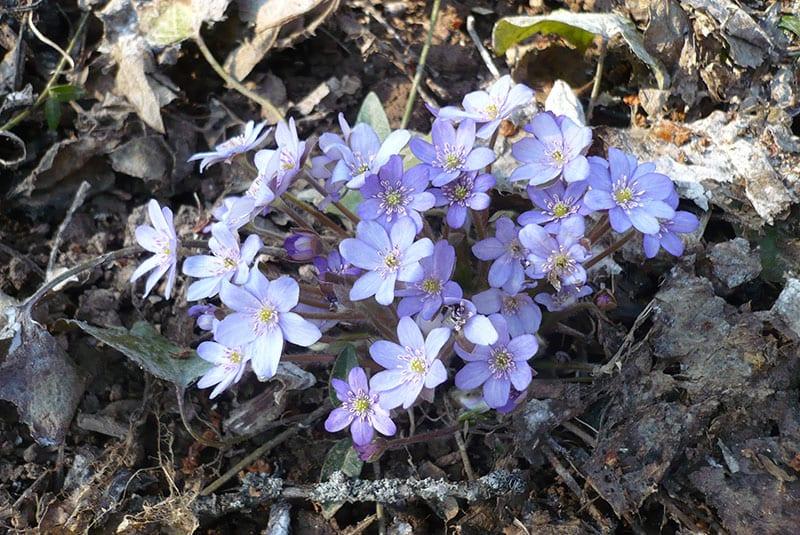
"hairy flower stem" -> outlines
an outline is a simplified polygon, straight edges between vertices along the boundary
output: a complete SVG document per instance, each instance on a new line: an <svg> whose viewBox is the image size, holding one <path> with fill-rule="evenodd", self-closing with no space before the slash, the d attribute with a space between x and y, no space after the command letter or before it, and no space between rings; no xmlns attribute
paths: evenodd
<svg viewBox="0 0 800 535"><path fill-rule="evenodd" d="M604 235L611 229L610 224L607 215L603 215L589 232L587 235L587 239L589 240L590 244L594 244Z"/></svg>
<svg viewBox="0 0 800 535"><path fill-rule="evenodd" d="M470 209L471 214L472 213L477 235L479 240L485 240L488 236L488 210L483 210L477 211Z"/></svg>
<svg viewBox="0 0 800 535"><path fill-rule="evenodd" d="M4 124L0 127L0 131L8 131L28 116L33 111L39 108L50 96L50 90L62 72L67 63L67 59L77 43L79 38L83 31L90 13L88 10L82 13L77 26L75 32L61 58L46 85L32 105L11 118Z"/></svg>
<svg viewBox="0 0 800 535"><path fill-rule="evenodd" d="M288 192L286 192L282 195L287 198L304 211L316 219L319 223L335 232L342 237L349 237L349 233L338 225L324 214L318 209L307 204Z"/></svg>
<svg viewBox="0 0 800 535"><path fill-rule="evenodd" d="M31 310L34 305L51 290L72 277L81 273L95 268L107 262L134 255L145 250L137 245L110 252L78 265L45 282L38 290L24 301L20 306L20 311L23 316L29 316Z"/></svg>
<svg viewBox="0 0 800 535"><path fill-rule="evenodd" d="M433 4L431 14L429 27L425 42L421 52L417 68L401 122L400 128L405 129L410 120L419 87L424 73L425 65L431 44L434 30L439 15L441 0L433 0Z"/></svg>
<svg viewBox="0 0 800 535"><path fill-rule="evenodd" d="M419 434L408 437L388 440L386 450L392 450L399 449L416 443L425 442L436 439L452 437L453 433L460 430L460 424L457 424L446 427L442 429L426 433Z"/></svg>
<svg viewBox="0 0 800 535"><path fill-rule="evenodd" d="M301 353L299 354L285 354L282 356L282 360L298 364L328 364L334 362L338 356L330 354L304 353Z"/></svg>
<svg viewBox="0 0 800 535"><path fill-rule="evenodd" d="M272 122L276 123L284 118L282 113L278 109L270 100L248 89L225 70L217 61L198 32L194 39L199 48L201 53L212 68L224 81L239 93L260 105L267 113Z"/></svg>
<svg viewBox="0 0 800 535"><path fill-rule="evenodd" d="M368 320L364 316L357 314L348 314L332 312L328 313L324 312L303 312L302 314L303 318L311 320L333 320L349 322L364 322Z"/></svg>
<svg viewBox="0 0 800 535"><path fill-rule="evenodd" d="M282 243L286 236L282 233L277 232L267 229L259 227L252 222L247 224L244 228L245 231L250 232L259 236L266 239L275 240Z"/></svg>
<svg viewBox="0 0 800 535"><path fill-rule="evenodd" d="M590 259L584 263L584 268L587 270L598 263L604 258L612 254L622 248L636 233L636 229L630 228L622 237L612 244L605 250Z"/></svg>
<svg viewBox="0 0 800 535"><path fill-rule="evenodd" d="M321 299L315 298L317 296L310 296L306 294L301 293L299 297L299 302L306 305L325 310L329 309L331 304Z"/></svg>
<svg viewBox="0 0 800 535"><path fill-rule="evenodd" d="M332 203L342 214L353 222L353 224L358 224L361 219L346 207L339 201L332 201ZM306 175L306 182L325 197L329 194L324 189L313 177Z"/></svg>
<svg viewBox="0 0 800 535"><path fill-rule="evenodd" d="M593 373L597 371L598 366L587 363L577 362L560 362L544 360L539 360L534 363L535 368L538 370L553 370L576 371L583 371Z"/></svg>
<svg viewBox="0 0 800 535"><path fill-rule="evenodd" d="M302 217L288 202L281 197L278 208L282 211L301 229L314 234L319 237L319 235Z"/></svg>

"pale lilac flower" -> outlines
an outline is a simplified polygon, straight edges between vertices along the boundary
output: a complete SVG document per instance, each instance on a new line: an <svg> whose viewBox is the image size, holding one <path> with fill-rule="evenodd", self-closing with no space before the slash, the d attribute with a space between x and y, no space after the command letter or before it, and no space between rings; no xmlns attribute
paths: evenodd
<svg viewBox="0 0 800 535"><path fill-rule="evenodd" d="M527 188L529 198L537 209L527 211L520 215L517 221L520 225L535 224L543 225L546 231L553 233L558 233L562 222L568 219L581 218L591 212L583 206L583 196L588 186L587 181L573 182L565 186L561 181L557 181L550 187L543 189L532 186Z"/></svg>
<svg viewBox="0 0 800 535"><path fill-rule="evenodd" d="M455 180L439 188L429 190L436 198L436 206L447 206L446 221L451 228L461 228L465 224L468 208L478 211L488 208L491 198L487 193L497 182L492 174L484 174L478 175L476 171L463 173Z"/></svg>
<svg viewBox="0 0 800 535"><path fill-rule="evenodd" d="M585 180L589 175L590 168L585 154L591 144L591 129L577 124L567 117L561 116L557 117L549 112L539 112L524 129L534 136L525 138L512 145L512 154L516 159L524 164L513 171L510 180L514 181L525 180L532 186L547 183L561 175L567 183Z"/></svg>
<svg viewBox="0 0 800 535"><path fill-rule="evenodd" d="M270 184L275 184L275 180L272 180L272 177L265 175L266 171L264 162L264 158L257 155L256 160L259 173L247 189L244 197L253 200L252 216L260 212L265 212L274 200L276 196L274 191L271 189ZM262 167L258 167L259 162Z"/></svg>
<svg viewBox="0 0 800 535"><path fill-rule="evenodd" d="M436 114L438 118L456 121L470 119L483 124L476 134L478 138L487 139L492 136L503 120L508 118L513 112L526 105L533 99L534 91L523 84L514 84L513 80L510 75L505 75L498 79L485 91L476 91L466 94L462 100L463 110L453 106L448 106L440 109Z"/></svg>
<svg viewBox="0 0 800 535"><path fill-rule="evenodd" d="M290 117L289 122L281 121L277 125L275 137L277 145L276 149L265 149L257 152L254 159L258 174L275 197L279 197L286 191L304 163L306 156L306 141L300 141L297 133L294 119Z"/></svg>
<svg viewBox="0 0 800 535"><path fill-rule="evenodd" d="M150 200L148 204L148 215L152 225L140 225L135 230L136 242L145 249L154 254L139 265L129 280L133 283L146 273L150 272L145 285L145 298L150 292L156 283L163 275L167 274L164 296L169 299L174 285L176 276L177 254L179 243L175 232L172 211L167 207L161 208L156 200Z"/></svg>
<svg viewBox="0 0 800 535"><path fill-rule="evenodd" d="M512 337L524 334L535 334L541 325L542 315L541 311L530 296L524 292L512 294L497 288L491 288L473 296L472 300L478 312L485 315L500 313L506 321L509 333Z"/></svg>
<svg viewBox="0 0 800 535"><path fill-rule="evenodd" d="M492 345L478 345L469 353L456 344L455 351L467 364L456 374L455 383L459 389L469 390L483 386L483 396L488 406L495 409L503 407L509 402L512 384L517 391L524 391L532 381L533 371L527 362L538 350L538 342L533 334L524 334L514 337L510 336L505 321L501 315L495 314L490 319L498 333L498 340Z"/></svg>
<svg viewBox="0 0 800 535"><path fill-rule="evenodd" d="M478 259L486 261L493 260L488 276L489 285L496 288L503 287L513 293L520 289L524 280L524 263L528 253L525 247L521 242L519 236L519 229L509 217L501 217L496 222L496 236L479 241L472 248L472 252Z"/></svg>
<svg viewBox="0 0 800 535"><path fill-rule="evenodd" d="M201 173L209 166L221 162L230 163L235 156L246 152L258 147L271 132L271 128L261 133L267 123L263 122L257 125L253 121L249 121L246 125L243 133L215 146L215 151L197 153L188 159L189 162L193 161L200 160L200 171Z"/></svg>
<svg viewBox="0 0 800 535"><path fill-rule="evenodd" d="M530 265L525 271L532 279L546 279L557 291L562 285L583 285L586 281L586 272L582 264L589 256L589 252L581 243L585 229L583 219L572 219L563 222L557 235L553 236L538 225L530 224L523 227L519 234L519 239L529 252L527 258Z"/></svg>
<svg viewBox="0 0 800 535"><path fill-rule="evenodd" d="M424 320L429 321L441 308L445 299L451 298L460 299L463 293L459 284L451 280L454 271L456 256L454 247L445 240L435 243L432 255L422 259L420 263L424 274L419 281L406 284L406 288L396 291L397 295L402 297L398 307L398 314L402 317L420 313Z"/></svg>
<svg viewBox="0 0 800 535"><path fill-rule="evenodd" d="M317 235L306 232L295 232L286 238L283 245L289 259L299 262L306 262L310 261L321 253L322 249L322 243Z"/></svg>
<svg viewBox="0 0 800 535"><path fill-rule="evenodd" d="M645 234L643 237L643 249L647 258L654 258L658 252L659 248L662 248L674 256L682 256L684 249L684 243L676 234L693 232L699 227L699 220L694 214L684 211L676 211L672 219L659 221L660 227L658 233L652 234Z"/></svg>
<svg viewBox="0 0 800 535"><path fill-rule="evenodd" d="M345 239L341 242L339 249L342 257L354 266L367 270L354 284L350 291L350 300L355 301L362 300L374 295L377 302L383 305L390 305L394 299L396 281L413 282L422 278L423 270L418 261L433 254L433 245L430 239L424 238L414 242L416 227L411 218L405 217L395 222L388 232L379 223L372 221L361 221L357 227L356 238Z"/></svg>
<svg viewBox="0 0 800 535"><path fill-rule="evenodd" d="M379 170L378 174L369 175L360 191L364 200L358 205L358 215L365 220L375 220L386 228L390 227L394 222L403 217L410 217L414 222L418 233L422 230L423 224L420 212L424 212L434 206L435 200L434 195L426 190L429 184L429 171L423 166L415 166L404 173L402 157L397 155L392 155L387 163Z"/></svg>
<svg viewBox="0 0 800 535"><path fill-rule="evenodd" d="M494 151L487 147L481 147L473 148L475 141L475 122L470 119L463 120L456 131L451 122L443 119L436 119L433 124L431 134L433 144L429 143L420 138L412 139L409 146L412 152L421 162L430 167L433 186L441 186L455 180L462 172L480 170L493 162L496 158Z"/></svg>
<svg viewBox="0 0 800 535"><path fill-rule="evenodd" d="M478 313L476 306L471 301L466 299L446 298L445 303L449 310L449 314L445 322L451 326L456 333L462 332L468 341L474 344L483 345L493 344L497 339L498 334L487 316Z"/></svg>
<svg viewBox="0 0 800 535"><path fill-rule="evenodd" d="M253 197L246 196L233 196L225 198L222 203L211 211L211 214L215 220L224 224L233 232L235 232L250 222L257 211ZM203 230L204 234L210 232L213 224L209 224Z"/></svg>
<svg viewBox="0 0 800 535"><path fill-rule="evenodd" d="M657 234L660 229L659 218L670 219L676 213L668 201L674 197L674 186L670 178L665 175L655 172L655 164L651 163L638 164L636 158L614 148L608 148L608 169L600 165L593 165L589 183L591 187L584 197L585 206L593 210L607 210L611 227L617 232L624 232L633 227L645 234Z"/></svg>
<svg viewBox="0 0 800 535"><path fill-rule="evenodd" d="M268 280L256 265L251 269L248 281L241 288L224 281L220 293L220 297L223 303L234 312L226 316L217 327L216 338L218 342L231 346L249 344L253 370L261 381L274 376L283 350L284 340L300 346L309 347L318 341L321 336L320 330L313 324L291 310L299 303L299 286L290 276L282 276L272 281Z"/></svg>
<svg viewBox="0 0 800 535"><path fill-rule="evenodd" d="M213 399L231 385L239 381L243 374L250 358L245 347L239 346L227 346L214 341L204 341L197 348L197 355L204 360L215 365L201 377L197 384L198 388L205 388L216 385L209 397Z"/></svg>
<svg viewBox="0 0 800 535"><path fill-rule="evenodd" d="M324 155L312 159L312 176L326 180L326 184L334 185L346 182L347 188L358 189L362 187L368 175L377 173L389 160L390 156L398 154L408 142L411 134L406 130L393 130L382 143L372 127L365 123L360 123L351 128L340 112L339 121L344 138L332 133L325 133L320 136L319 145Z"/></svg>
<svg viewBox="0 0 800 535"><path fill-rule="evenodd" d="M390 418L388 411L380 405L380 395L374 389L370 389L364 369L355 366L349 373L347 382L336 378L332 379L331 383L335 390L337 398L342 402L342 406L334 409L328 417L325 423L325 429L329 432L337 432L349 426L354 444L358 446L364 446L372 441L375 429L384 436L393 436L396 432L396 427Z"/></svg>
<svg viewBox="0 0 800 535"><path fill-rule="evenodd" d="M389 410L401 405L407 410L417 399L424 388L433 389L447 379L446 368L438 357L439 352L450 337L451 330L444 327L433 329L425 339L417 325L410 317L404 317L399 320L397 331L399 344L384 340L373 343L370 348L371 357L386 369L371 377L370 388L380 393L380 405Z"/></svg>
<svg viewBox="0 0 800 535"><path fill-rule="evenodd" d="M214 332L220 320L217 317L217 312L221 309L213 304L198 304L189 307L187 313L190 317L195 318L197 327L205 331Z"/></svg>
<svg viewBox="0 0 800 535"><path fill-rule="evenodd" d="M556 312L567 308L578 301L581 298L591 294L593 290L590 286L586 285L582 286L566 285L562 285L560 289L554 294L542 292L533 297L536 302L546 307L549 312Z"/></svg>
<svg viewBox="0 0 800 535"><path fill-rule="evenodd" d="M209 240L208 245L213 255L198 255L189 257L184 260L182 270L185 275L200 279L190 285L187 292L187 301L194 301L215 296L220 290L222 281L231 281L238 285L244 284L248 279L250 266L262 245L260 238L255 235L248 236L240 249L239 236L235 234L222 223L217 223L212 226L212 236Z"/></svg>

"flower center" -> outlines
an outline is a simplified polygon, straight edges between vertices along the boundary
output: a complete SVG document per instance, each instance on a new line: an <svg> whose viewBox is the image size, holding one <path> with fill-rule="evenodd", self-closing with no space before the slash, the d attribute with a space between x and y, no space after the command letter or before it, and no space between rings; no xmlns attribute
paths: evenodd
<svg viewBox="0 0 800 535"><path fill-rule="evenodd" d="M434 163L435 166L443 169L449 172L460 170L463 166L465 162L464 152L464 148L460 146L453 146L447 143L437 152L437 157Z"/></svg>
<svg viewBox="0 0 800 535"><path fill-rule="evenodd" d="M353 413L360 417L364 417L370 412L372 405L371 401L368 395L364 391L359 390L354 400L350 404L349 410Z"/></svg>
<svg viewBox="0 0 800 535"><path fill-rule="evenodd" d="M630 185L629 186L627 177L623 176L614 184L612 196L614 200L619 206L625 210L629 210L640 205L638 198L643 194Z"/></svg>
<svg viewBox="0 0 800 535"><path fill-rule="evenodd" d="M523 258L526 252L519 240L515 238L507 244L507 248L508 252L513 258L518 259Z"/></svg>
<svg viewBox="0 0 800 535"><path fill-rule="evenodd" d="M230 270L237 267L238 264L236 260L232 258L229 257L224 259L223 264L225 270Z"/></svg>
<svg viewBox="0 0 800 535"><path fill-rule="evenodd" d="M569 206L563 202L559 202L554 205L552 211L553 215L557 218L562 218L568 215L571 211Z"/></svg>
<svg viewBox="0 0 800 535"><path fill-rule="evenodd" d="M493 104L491 104L487 106L484 110L487 117L491 119L495 119L497 116L499 111L497 105Z"/></svg>
<svg viewBox="0 0 800 535"><path fill-rule="evenodd" d="M259 322L268 325L274 323L277 318L277 313L273 307L267 306L263 306L258 312L257 316Z"/></svg>
<svg viewBox="0 0 800 535"><path fill-rule="evenodd" d="M519 306L516 299L511 296L504 296L502 302L502 308L504 313L512 315L517 313Z"/></svg>
<svg viewBox="0 0 800 535"><path fill-rule="evenodd" d="M631 189L626 187L618 190L614 192L614 197L618 204L623 204L627 203L633 199L633 193Z"/></svg>
<svg viewBox="0 0 800 535"><path fill-rule="evenodd" d="M409 364L409 369L413 372L417 374L423 374L427 368L425 361L421 358L413 358Z"/></svg>
<svg viewBox="0 0 800 535"><path fill-rule="evenodd" d="M428 294L438 294L441 290L441 281L435 278L429 278L424 280L421 286L423 291Z"/></svg>
<svg viewBox="0 0 800 535"><path fill-rule="evenodd" d="M295 166L295 159L291 152L287 150L282 150L280 157L280 166L282 170L287 171L293 169Z"/></svg>
<svg viewBox="0 0 800 535"><path fill-rule="evenodd" d="M498 378L503 376L514 370L516 367L512 354L508 351L506 347L501 347L494 350L488 363L490 370L495 377Z"/></svg>
<svg viewBox="0 0 800 535"><path fill-rule="evenodd" d="M551 152L551 157L556 163L563 164L565 161L565 157L561 150L556 149Z"/></svg>
<svg viewBox="0 0 800 535"><path fill-rule="evenodd" d="M469 193L469 189L463 185L459 185L454 188L453 193L453 199L458 202L463 201L466 199Z"/></svg>
<svg viewBox="0 0 800 535"><path fill-rule="evenodd" d="M403 381L417 383L423 380L428 371L429 366L424 351L418 348L405 347L406 353L399 356L399 359L408 363L404 366L401 365Z"/></svg>
<svg viewBox="0 0 800 535"><path fill-rule="evenodd" d="M396 272L401 265L402 257L400 250L396 247L387 252L383 257L383 266L380 266L376 271L384 278L390 274Z"/></svg>
<svg viewBox="0 0 800 535"><path fill-rule="evenodd" d="M228 358L229 362L233 364L239 364L242 360L242 356L240 352L236 350L232 350L228 356Z"/></svg>
<svg viewBox="0 0 800 535"><path fill-rule="evenodd" d="M380 206L389 217L396 213L404 216L406 212L406 206L412 200L408 194L410 190L402 185L394 187L390 185L387 181L382 181L381 186L384 190L377 195L381 200Z"/></svg>

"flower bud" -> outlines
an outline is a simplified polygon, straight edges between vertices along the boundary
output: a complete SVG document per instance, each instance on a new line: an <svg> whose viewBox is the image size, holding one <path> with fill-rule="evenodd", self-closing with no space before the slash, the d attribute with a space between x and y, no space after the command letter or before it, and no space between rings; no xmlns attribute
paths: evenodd
<svg viewBox="0 0 800 535"><path fill-rule="evenodd" d="M321 242L317 236L309 233L294 233L285 239L284 246L288 256L291 260L299 262L306 262L310 261L321 252Z"/></svg>
<svg viewBox="0 0 800 535"><path fill-rule="evenodd" d="M604 288L597 293L594 298L595 303L598 308L603 311L607 311L614 310L617 306L617 302L615 297L609 290Z"/></svg>

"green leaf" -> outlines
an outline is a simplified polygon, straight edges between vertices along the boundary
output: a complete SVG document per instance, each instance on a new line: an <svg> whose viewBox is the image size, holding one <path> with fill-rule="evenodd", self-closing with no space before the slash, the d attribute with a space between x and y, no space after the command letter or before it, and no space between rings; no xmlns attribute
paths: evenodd
<svg viewBox="0 0 800 535"><path fill-rule="evenodd" d="M779 27L783 29L791 32L800 38L800 17L793 15L787 15L782 17L779 23Z"/></svg>
<svg viewBox="0 0 800 535"><path fill-rule="evenodd" d="M346 382L349 373L351 369L358 366L358 359L355 347L351 344L347 344L337 357L332 369L329 382L329 396L334 406L339 407L341 403L336 395L332 382L333 378L342 380Z"/></svg>
<svg viewBox="0 0 800 535"><path fill-rule="evenodd" d="M211 364L199 358L194 350L182 348L159 334L149 323L141 321L134 324L130 331L122 327L113 327L101 328L76 320L69 320L72 324L76 325L95 338L118 350L154 376L171 382L183 388L187 386L211 368Z"/></svg>
<svg viewBox="0 0 800 535"><path fill-rule="evenodd" d="M383 106L379 98L374 92L370 92L365 98L357 115L356 123L366 123L372 127L382 141L391 133L391 129L388 118L386 114Z"/></svg>
<svg viewBox="0 0 800 535"><path fill-rule="evenodd" d="M334 472L341 471L350 478L356 478L360 476L363 464L353 446L350 437L338 440L328 452L325 459L321 470L320 481L327 481ZM342 505L342 503L332 503L323 505L323 516L327 519L331 519Z"/></svg>
<svg viewBox="0 0 800 535"><path fill-rule="evenodd" d="M541 16L524 16L506 17L498 20L493 29L492 42L494 50L498 55L502 55L513 45L537 33L559 35L582 51L590 45L595 35L600 35L609 40L620 35L635 55L650 67L654 74L659 88L663 89L669 86L669 76L662 64L645 49L642 36L631 21L617 14L603 13L574 13L563 9Z"/></svg>
<svg viewBox="0 0 800 535"><path fill-rule="evenodd" d="M50 88L48 94L49 97L55 99L59 102L64 103L79 99L83 96L83 92L82 88L71 84L63 84L61 85L55 85Z"/></svg>
<svg viewBox="0 0 800 535"><path fill-rule="evenodd" d="M60 121L61 115L61 103L56 99L51 97L46 99L44 108L45 116L48 125L48 129L52 131L56 130Z"/></svg>

